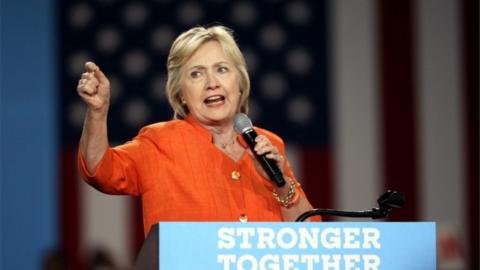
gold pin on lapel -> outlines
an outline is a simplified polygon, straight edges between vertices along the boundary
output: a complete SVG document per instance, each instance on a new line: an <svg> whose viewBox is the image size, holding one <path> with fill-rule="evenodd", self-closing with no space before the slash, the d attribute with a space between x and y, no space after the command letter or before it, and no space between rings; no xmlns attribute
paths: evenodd
<svg viewBox="0 0 480 270"><path fill-rule="evenodd" d="M240 172L236 171L232 171L231 176L232 179L235 180L239 180L241 176Z"/></svg>

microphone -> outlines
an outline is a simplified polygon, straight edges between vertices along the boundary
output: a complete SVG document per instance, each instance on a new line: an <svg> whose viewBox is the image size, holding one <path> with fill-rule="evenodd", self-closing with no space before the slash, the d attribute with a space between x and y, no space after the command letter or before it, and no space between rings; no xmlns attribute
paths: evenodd
<svg viewBox="0 0 480 270"><path fill-rule="evenodd" d="M314 209L307 211L299 216L296 220L296 222L303 222L308 218L312 216L323 215L323 216L327 215L357 218L366 218L379 219L387 217L387 216L392 209L397 209L402 207L405 203L405 197L403 193L395 191L388 191L381 195L378 199L379 208L373 208L372 210L364 211L344 211L329 209Z"/></svg>
<svg viewBox="0 0 480 270"><path fill-rule="evenodd" d="M275 161L266 157L267 153L258 156L254 150L256 144L255 139L258 135L254 129L251 121L246 114L242 113L237 113L234 118L234 128L236 132L242 134L242 136L249 146L256 158L271 180L279 187L285 186L285 181L282 173L278 167Z"/></svg>

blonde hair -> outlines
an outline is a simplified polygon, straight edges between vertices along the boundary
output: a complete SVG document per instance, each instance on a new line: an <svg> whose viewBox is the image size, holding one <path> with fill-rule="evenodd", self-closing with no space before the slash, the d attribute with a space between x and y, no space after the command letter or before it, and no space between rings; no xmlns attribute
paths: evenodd
<svg viewBox="0 0 480 270"><path fill-rule="evenodd" d="M212 41L217 41L221 46L236 68L239 72L240 78L240 83L239 87L241 94L239 101L239 108L241 113L248 113L248 99L250 91L250 81L244 57L234 39L232 30L223 26L213 26L208 28L202 27L195 27L181 34L174 42L170 50L167 62L167 67L168 77L166 87L166 92L170 105L174 111L174 119L184 119L189 112L187 107L182 102L180 94L181 88L180 86L182 77L182 68L197 49L207 42Z"/></svg>

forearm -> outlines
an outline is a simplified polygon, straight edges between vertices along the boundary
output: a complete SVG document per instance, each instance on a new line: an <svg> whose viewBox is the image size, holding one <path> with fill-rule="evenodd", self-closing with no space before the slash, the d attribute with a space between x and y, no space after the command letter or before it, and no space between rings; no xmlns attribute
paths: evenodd
<svg viewBox="0 0 480 270"><path fill-rule="evenodd" d="M82 134L80 141L80 147L82 151L84 156L87 169L89 173L95 173L95 170L109 146L107 130L107 112L98 112L87 109L85 117L83 129Z"/></svg>

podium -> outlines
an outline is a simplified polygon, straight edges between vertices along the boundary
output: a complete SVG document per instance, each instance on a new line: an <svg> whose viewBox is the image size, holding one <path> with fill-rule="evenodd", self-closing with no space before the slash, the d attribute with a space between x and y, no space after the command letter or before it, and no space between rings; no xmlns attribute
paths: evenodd
<svg viewBox="0 0 480 270"><path fill-rule="evenodd" d="M162 222L152 227L137 257L134 269L147 270L174 270L201 269L212 270L216 269L229 270L278 270L282 269L301 270L376 270L381 269L436 270L436 240L435 223L431 222L322 222L298 223L254 222L250 223L226 222Z"/></svg>

